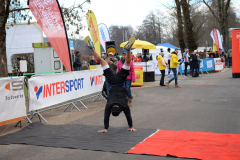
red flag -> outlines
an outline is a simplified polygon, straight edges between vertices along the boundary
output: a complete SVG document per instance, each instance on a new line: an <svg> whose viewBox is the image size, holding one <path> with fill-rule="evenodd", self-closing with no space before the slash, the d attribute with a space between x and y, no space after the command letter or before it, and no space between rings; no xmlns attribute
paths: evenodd
<svg viewBox="0 0 240 160"><path fill-rule="evenodd" d="M71 65L70 52L67 35L64 22L59 4L57 0L28 0L28 6L32 12L36 19L39 24L46 35L51 44L59 57L61 61L69 73L72 70Z"/></svg>
<svg viewBox="0 0 240 160"><path fill-rule="evenodd" d="M211 34L213 34L210 36L212 36L214 40L217 47L219 57L220 57L220 53L219 50L220 46L219 42L219 38L222 38L218 36L218 33L216 28L214 28Z"/></svg>

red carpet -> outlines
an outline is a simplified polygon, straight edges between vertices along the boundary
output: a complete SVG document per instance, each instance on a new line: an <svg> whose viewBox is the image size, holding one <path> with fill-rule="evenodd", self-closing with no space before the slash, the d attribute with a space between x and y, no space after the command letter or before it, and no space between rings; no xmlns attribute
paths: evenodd
<svg viewBox="0 0 240 160"><path fill-rule="evenodd" d="M240 160L240 134L222 134L206 132L180 131L176 131L160 130L153 135L142 142L138 144L132 149L126 153L139 154L143 154L165 156L169 155L186 158L193 158L207 160Z"/></svg>

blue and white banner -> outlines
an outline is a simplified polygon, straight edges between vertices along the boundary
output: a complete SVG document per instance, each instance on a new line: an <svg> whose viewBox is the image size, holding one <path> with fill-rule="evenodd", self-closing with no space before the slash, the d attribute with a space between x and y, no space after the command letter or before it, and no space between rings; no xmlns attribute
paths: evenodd
<svg viewBox="0 0 240 160"><path fill-rule="evenodd" d="M182 63L182 65L179 65L179 68L180 74L184 74L185 72L185 63ZM190 71L190 65L188 65L187 69L187 73L191 72Z"/></svg>
<svg viewBox="0 0 240 160"><path fill-rule="evenodd" d="M215 69L214 62L214 58L210 58L208 59L203 59L203 68L204 70L202 71L214 71Z"/></svg>
<svg viewBox="0 0 240 160"><path fill-rule="evenodd" d="M213 71L215 70L214 59L215 58L211 58L207 59L201 59L201 62L198 64L200 65L199 70L200 72L209 71ZM183 62L182 65L179 65L180 73L180 74L184 74L185 72L185 65ZM187 73L191 72L190 71L190 64L187 68Z"/></svg>
<svg viewBox="0 0 240 160"><path fill-rule="evenodd" d="M102 23L98 25L100 38L100 42L102 46L106 53L106 48L105 43L106 41L110 41L111 39L110 40L110 36L107 26L104 24Z"/></svg>
<svg viewBox="0 0 240 160"><path fill-rule="evenodd" d="M53 74L46 75L42 75L30 78L28 82L29 84L29 111L37 110L67 101L78 98L98 92L102 90L104 80L103 73L103 69L96 69L92 70L80 71L73 72Z"/></svg>

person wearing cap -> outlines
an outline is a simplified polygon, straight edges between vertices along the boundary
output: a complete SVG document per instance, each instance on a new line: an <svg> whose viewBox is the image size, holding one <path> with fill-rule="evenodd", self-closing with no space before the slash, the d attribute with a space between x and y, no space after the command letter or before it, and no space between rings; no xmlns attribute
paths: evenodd
<svg viewBox="0 0 240 160"><path fill-rule="evenodd" d="M178 85L177 76L178 78L177 68L180 63L179 61L178 63L178 49L175 49L175 51L171 53L171 58L170 62L171 66L171 70L173 71L174 77L172 78L167 82L166 83L166 84L169 89L170 86L169 85L175 78L175 88L180 88L182 87Z"/></svg>
<svg viewBox="0 0 240 160"><path fill-rule="evenodd" d="M111 51L108 55L108 57L107 62L111 70L112 69L116 74L118 61L116 58L115 59L113 54Z"/></svg>
<svg viewBox="0 0 240 160"><path fill-rule="evenodd" d="M76 71L80 71L82 64L80 60L80 52L78 51L75 52L75 57L74 68L76 68Z"/></svg>
<svg viewBox="0 0 240 160"><path fill-rule="evenodd" d="M93 53L94 56L98 62L102 65L103 73L103 74L106 78L111 86L105 109L104 120L104 130L100 130L97 132L101 133L105 133L108 132L109 124L109 118L112 112L113 117L114 116L118 116L122 111L125 114L129 127L128 131L137 131L137 130L133 128L133 126L131 114L130 109L128 105L127 91L124 87L125 82L129 74L131 62L131 51L130 53L131 48L135 41L135 38L133 37L130 38L124 48L127 52L126 58L123 66L119 72L117 73L113 72L110 68L107 62L102 59L95 50L92 42L89 36L85 37L85 41Z"/></svg>
<svg viewBox="0 0 240 160"><path fill-rule="evenodd" d="M188 58L188 51L187 48L183 54L185 67L185 77L188 77L187 72L187 68L189 64L188 61L189 61Z"/></svg>
<svg viewBox="0 0 240 160"><path fill-rule="evenodd" d="M128 100L128 104L130 108L132 105L132 100L133 98L131 92L131 83L134 82L135 82L135 76L134 65L132 61L131 61L130 65L130 69L129 73L130 73L127 77L125 84L126 90L127 88ZM122 57L120 61L118 63L117 72L119 72L123 66L125 62L126 58L126 53L128 52L124 51L122 53Z"/></svg>
<svg viewBox="0 0 240 160"><path fill-rule="evenodd" d="M161 73L160 86L167 86L164 84L165 70L167 66L167 65L164 59L164 55L162 52L158 57L158 63L159 69Z"/></svg>
<svg viewBox="0 0 240 160"><path fill-rule="evenodd" d="M168 71L168 78L172 78L170 75L171 68L170 67L171 53L170 51L172 50L169 48L166 50L168 51L167 55L168 63L168 68L169 66Z"/></svg>

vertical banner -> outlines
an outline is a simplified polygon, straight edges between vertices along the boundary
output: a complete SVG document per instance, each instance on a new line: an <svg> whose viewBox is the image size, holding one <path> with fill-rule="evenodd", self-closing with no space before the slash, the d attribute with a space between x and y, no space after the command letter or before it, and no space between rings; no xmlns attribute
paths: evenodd
<svg viewBox="0 0 240 160"><path fill-rule="evenodd" d="M25 97L23 89L23 85L24 77L22 76L20 77L8 78L0 79L0 96L1 94L0 103L0 126L3 125L15 122L22 120L24 120L26 116L26 112Z"/></svg>
<svg viewBox="0 0 240 160"><path fill-rule="evenodd" d="M214 28L211 32L210 34L215 43L217 47L219 58L220 56L219 48L222 48L220 49L224 50L223 47L222 39L220 33L218 29Z"/></svg>
<svg viewBox="0 0 240 160"><path fill-rule="evenodd" d="M69 73L70 72L72 71L71 66L70 51L69 47L67 34L64 22L59 4L57 0L28 0L28 6L47 37L61 61Z"/></svg>
<svg viewBox="0 0 240 160"><path fill-rule="evenodd" d="M240 30L233 30L232 33L232 73L236 74L240 74Z"/></svg>
<svg viewBox="0 0 240 160"><path fill-rule="evenodd" d="M108 28L107 27L105 24L102 23L98 25L100 36L100 42L102 46L106 53L106 49L105 42L107 41L111 41Z"/></svg>
<svg viewBox="0 0 240 160"><path fill-rule="evenodd" d="M96 52L101 56L100 40L98 27L97 22L95 15L93 11L89 10L86 17L88 26L88 29L90 33L92 41L94 45Z"/></svg>

